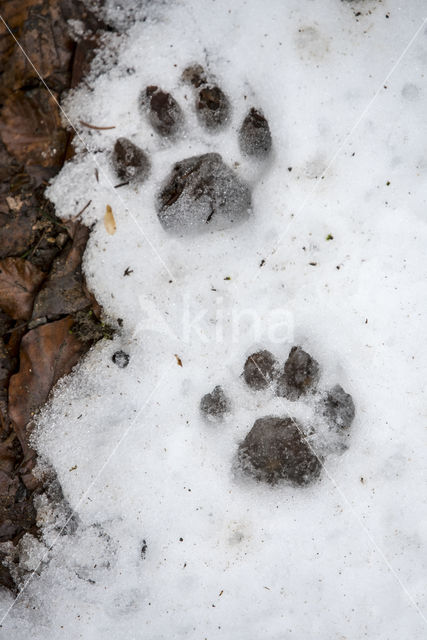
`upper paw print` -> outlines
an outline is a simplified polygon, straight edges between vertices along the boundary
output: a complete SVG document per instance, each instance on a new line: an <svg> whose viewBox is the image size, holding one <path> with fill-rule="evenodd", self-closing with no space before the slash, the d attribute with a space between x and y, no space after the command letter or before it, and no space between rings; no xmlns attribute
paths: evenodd
<svg viewBox="0 0 427 640"><path fill-rule="evenodd" d="M174 164L157 197L156 208L158 218L164 229L174 233L202 232L208 228L221 229L246 220L252 211L251 191L249 185L226 163L219 152L210 152L185 158ZM186 68L182 74L182 81L191 87L194 94L194 107L200 127L210 135L217 133L230 123L232 112L230 101L214 80L208 76L199 64ZM141 92L139 104L141 110L150 125L161 138L172 144L183 131L185 120L184 111L172 95L156 85L150 85ZM272 139L268 122L259 108L251 107L241 125L238 134L241 162L255 160L264 161L272 150ZM114 145L112 164L117 176L122 183L142 184L149 177L151 165L148 153L126 138L119 138Z"/></svg>
<svg viewBox="0 0 427 640"><path fill-rule="evenodd" d="M271 388L277 398L283 398L286 403L277 415L267 415L257 419L238 448L236 459L239 469L259 480L274 484L282 480L298 486L308 485L320 477L325 459L329 455L340 452L347 448L349 430L355 416L355 407L351 396L338 384L329 390L321 389L321 371L318 362L299 346L293 346L283 366L268 350L262 350L250 355L244 364L242 376L247 386L257 393ZM221 386L216 386L214 390L202 398L200 408L203 415L211 421L219 422L232 412L232 405ZM312 405L312 418L305 423L289 414L291 404L297 401Z"/></svg>

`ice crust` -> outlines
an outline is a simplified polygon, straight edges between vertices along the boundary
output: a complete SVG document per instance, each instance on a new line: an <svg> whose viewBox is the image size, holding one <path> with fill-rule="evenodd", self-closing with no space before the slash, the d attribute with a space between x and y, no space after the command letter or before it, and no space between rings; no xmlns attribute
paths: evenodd
<svg viewBox="0 0 427 640"><path fill-rule="evenodd" d="M128 27L125 35L112 38L116 65L104 54L94 68L106 70L66 98L63 107L93 154L76 138L77 154L48 189L59 216L74 216L91 199L83 218L94 227L84 261L88 284L112 320L123 319L123 331L112 342L98 343L71 377L60 383L52 401L39 418L35 441L41 456L55 468L78 525L74 535L59 537L48 513L40 546L24 539L26 571L35 568L34 553L44 557L44 569L34 576L0 628L0 637L44 639L231 639L420 640L426 636L427 513L425 392L427 370L426 313L426 92L427 32L425 26L391 76L387 75L426 16L424 2L272 0L186 0L137 5L146 21ZM274 396L272 388L257 392L246 387L241 374L248 354L267 348L283 363L292 344L299 344L320 362L324 387L339 384L354 397L357 413L347 451L329 458L320 482L306 488L263 485L235 473L235 452L257 418L289 414L308 426L317 419L311 399L292 402ZM252 189L252 216L241 225L195 237L170 235L158 222L155 200L174 162L206 152L217 152ZM200 130L191 92L179 79L183 68L197 61L208 67L231 100L232 122L215 136ZM171 92L185 112L184 132L170 144L153 132L138 108L139 91L151 84ZM117 137L127 137L149 154L153 166L146 184L117 188L110 157ZM273 135L273 153L265 164L240 157L237 131L250 106L262 109ZM199 411L200 398L220 384L233 405L220 424L208 424ZM112 207L118 232L108 236L102 223L107 203ZM119 369L111 359L118 349L130 354L128 367ZM128 10L110 5L110 19L122 25ZM79 120L117 128L98 132L80 128ZM12 604L12 597L2 592L0 615ZM319 447L327 436L325 428L318 436Z"/></svg>

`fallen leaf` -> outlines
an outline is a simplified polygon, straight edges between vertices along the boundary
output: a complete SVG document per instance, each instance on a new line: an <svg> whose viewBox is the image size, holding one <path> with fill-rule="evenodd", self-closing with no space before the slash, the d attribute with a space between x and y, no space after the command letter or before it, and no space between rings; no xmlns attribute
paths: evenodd
<svg viewBox="0 0 427 640"><path fill-rule="evenodd" d="M89 235L89 229L81 223L75 222L72 229L73 239L71 246L67 246L54 261L50 273L36 297L32 317L32 321L44 317L52 320L61 315L71 315L90 306L90 301L85 294L81 269L81 262L86 246Z"/></svg>
<svg viewBox="0 0 427 640"><path fill-rule="evenodd" d="M45 277L43 272L26 260L19 258L7 258L0 261L0 308L12 318L16 320L28 320L31 316L33 305L34 297L37 291Z"/></svg>
<svg viewBox="0 0 427 640"><path fill-rule="evenodd" d="M58 1L41 2L40 0L29 2L20 0L20 2L8 2L3 4L21 4L25 6L24 20L20 24L20 29L19 33L14 32L24 50L30 53L32 66L18 46L14 47L5 70L3 82L12 90L19 89L23 86L33 86L39 79L37 70L50 87L58 91L68 88L70 77L69 69L74 46L64 19L60 14ZM30 3L38 6L33 8L29 7ZM14 41L8 33L10 40Z"/></svg>
<svg viewBox="0 0 427 640"><path fill-rule="evenodd" d="M115 234L116 230L116 223L113 214L112 209L110 205L106 205L106 212L104 218L104 225L107 232L111 235Z"/></svg>
<svg viewBox="0 0 427 640"><path fill-rule="evenodd" d="M180 357L176 354L174 354L177 361L177 364L181 367L183 367L182 361Z"/></svg>
<svg viewBox="0 0 427 640"><path fill-rule="evenodd" d="M18 211L21 209L22 205L22 200L18 197L8 196L7 198L6 196L6 201L10 210L13 211Z"/></svg>
<svg viewBox="0 0 427 640"><path fill-rule="evenodd" d="M28 488L34 488L33 480L29 475L34 465L34 459L35 455L29 444L29 438L33 416L46 401L52 388L62 376L67 375L87 350L87 346L78 339L71 331L73 324L73 318L67 317L57 321L42 325L28 332L22 339L20 353L20 367L18 372L11 377L9 385L9 414L24 453L24 464L21 468L24 482Z"/></svg>
<svg viewBox="0 0 427 640"><path fill-rule="evenodd" d="M36 221L36 211L32 208L23 207L21 210L13 212L0 212L0 259L9 256L23 254L26 249L32 244L35 234L33 227Z"/></svg>
<svg viewBox="0 0 427 640"><path fill-rule="evenodd" d="M8 437L10 430L10 422L8 416L8 408L7 404L9 380L16 367L16 359L6 346L2 337L0 337L0 468L2 467L1 462L1 450L4 443L4 439Z"/></svg>
<svg viewBox="0 0 427 640"><path fill-rule="evenodd" d="M22 26L32 5L38 4L39 0L20 0L13 2L14 1L4 2L2 6L2 16L16 37L20 40ZM0 53L2 61L4 64L4 69L6 69L6 59L12 54L14 49L17 48L15 43L9 32L3 28L0 37Z"/></svg>
<svg viewBox="0 0 427 640"><path fill-rule="evenodd" d="M78 41L74 52L71 85L72 88L76 87L79 83L89 72L91 63L94 57L96 50L99 45L99 35L88 32L89 34Z"/></svg>
<svg viewBox="0 0 427 640"><path fill-rule="evenodd" d="M63 251L62 274L69 273L74 259L73 252L79 252L74 233L67 233L43 195L47 180L59 170L63 163L67 148L72 153L71 136L62 125L58 107L41 83L37 70L55 96L70 88L71 74L73 87L79 82L88 69L101 33L97 30L104 27L80 0L7 0L2 3L1 14L14 36L5 28L0 29L0 103L2 110L0 125L0 260L13 257L22 259L11 261L17 277L9 279L13 271L0 274L0 296L6 297L6 308L16 317L28 314L33 301L32 281L28 269L29 262L45 274L50 273L53 260ZM12 567L19 557L18 540L27 532L37 536L32 488L43 486L44 479L37 483L31 473L35 460L28 443L33 411L44 401L56 379L68 371L78 360L80 347L83 354L90 344L78 346L78 336L69 333L70 319L32 330L22 344L20 364L18 358L22 338L28 327L26 322L3 313L0 300L0 542L11 541L14 546L13 556L0 552L0 585L15 590ZM83 24L88 43L76 44L80 37L72 28ZM53 499L51 478L43 488L49 500ZM12 401L11 410L17 422L12 424L8 412L8 396ZM9 378L15 373L15 390L8 393ZM67 282L68 291L77 292L77 284L72 280ZM66 291L61 291L57 279L56 290L63 304ZM33 66L19 47L17 41L29 52ZM63 504L63 496L55 496L54 502ZM94 316L99 317L98 306L94 303ZM15 432L20 432L24 453ZM83 280L81 287L89 300Z"/></svg>
<svg viewBox="0 0 427 640"><path fill-rule="evenodd" d="M0 122L0 134L8 152L20 162L25 163L27 171L39 178L41 177L49 178L60 168L65 151L67 139L67 134L62 127L57 107L43 86L26 92L14 92L5 101Z"/></svg>

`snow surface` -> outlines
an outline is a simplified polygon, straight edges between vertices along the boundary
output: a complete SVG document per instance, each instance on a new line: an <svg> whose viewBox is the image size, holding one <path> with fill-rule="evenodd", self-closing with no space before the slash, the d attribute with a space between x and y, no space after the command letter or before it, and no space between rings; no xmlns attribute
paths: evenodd
<svg viewBox="0 0 427 640"><path fill-rule="evenodd" d="M427 371L426 314L426 191L427 33L424 1L183 0L144 5L144 18L120 37L110 37L110 56L100 56L96 74L62 104L81 137L76 158L67 164L48 190L60 216L74 216L91 199L82 219L94 227L85 258L86 279L111 320L123 319L123 330L112 342L98 343L71 377L59 384L52 402L40 417L36 440L40 454L53 465L79 524L73 536L58 536L47 509L43 543L21 542L28 551L27 569L38 568L34 556L45 559L11 610L12 597L2 593L1 611L7 614L0 637L58 639L250 639L391 640L427 638L427 446L425 387ZM310 420L311 403L293 403L245 388L241 373L246 356L259 347L268 348L284 361L291 344L300 344L322 364L323 385L341 384L354 398L357 412L350 447L343 455L329 457L320 482L308 488L268 487L234 473L233 463L237 447L257 418L275 412ZM159 224L153 203L173 162L206 151L219 152L253 188L253 215L246 224L193 237L170 236ZM183 67L197 61L208 67L232 101L233 117L229 127L216 136L202 131L197 122L189 89L179 80ZM140 90L151 83L170 91L185 109L186 122L184 134L173 144L158 138L136 106ZM149 152L153 166L150 181L139 187L112 188L111 149L118 136L126 136ZM261 108L270 122L275 153L265 166L244 162L238 152L237 131L250 105ZM221 383L233 403L233 412L223 425L206 424L199 413L199 398ZM108 236L103 221L107 203L112 207L118 232ZM131 355L128 368L118 368L110 358L120 348ZM79 125L80 120L116 129L93 131Z"/></svg>

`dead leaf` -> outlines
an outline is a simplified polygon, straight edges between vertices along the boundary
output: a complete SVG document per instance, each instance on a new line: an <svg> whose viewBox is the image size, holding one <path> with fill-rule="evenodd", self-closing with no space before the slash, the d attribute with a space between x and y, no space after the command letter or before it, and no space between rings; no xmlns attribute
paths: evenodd
<svg viewBox="0 0 427 640"><path fill-rule="evenodd" d="M71 331L73 324L73 318L67 317L55 322L39 326L26 334L21 342L19 371L11 377L9 385L9 415L23 450L26 464L23 473L31 471L34 455L28 441L32 419L35 413L46 401L52 388L62 376L67 375L87 350L87 346L78 339ZM24 481L28 487L27 481L24 476Z"/></svg>
<svg viewBox="0 0 427 640"><path fill-rule="evenodd" d="M0 470L1 470L7 473L12 473L14 470L16 454L14 443L16 435L13 431L4 441L0 442Z"/></svg>
<svg viewBox="0 0 427 640"><path fill-rule="evenodd" d="M32 321L44 317L51 319L61 315L68 315L73 314L90 306L90 301L86 295L83 286L83 278L81 270L81 263L89 235L89 228L76 221L73 226L73 241L71 246L67 246L54 261L50 273L36 297L32 317Z"/></svg>
<svg viewBox="0 0 427 640"><path fill-rule="evenodd" d="M11 355L6 347L2 338L0 338L0 439L2 440L9 435L9 425L7 403L9 379L13 372L17 361ZM0 450L2 445L0 443Z"/></svg>
<svg viewBox="0 0 427 640"><path fill-rule="evenodd" d="M33 227L36 220L36 213L34 209L24 207L18 212L4 213L0 212L0 258L4 258L11 255L16 255L23 254L26 249L30 246L33 241L35 234Z"/></svg>
<svg viewBox="0 0 427 640"><path fill-rule="evenodd" d="M6 201L10 210L13 211L18 211L21 209L22 205L22 200L18 197L8 196L7 198L6 196Z"/></svg>
<svg viewBox="0 0 427 640"><path fill-rule="evenodd" d="M24 92L12 93L5 101L0 122L0 134L9 153L26 166L27 170L39 178L42 176L47 178L54 174L61 166L66 147L67 135L62 127L57 107L44 87Z"/></svg>
<svg viewBox="0 0 427 640"><path fill-rule="evenodd" d="M77 42L74 54L73 63L71 83L72 88L76 87L80 82L89 72L91 63L94 57L96 50L99 45L99 36L91 34L86 37L86 36Z"/></svg>
<svg viewBox="0 0 427 640"><path fill-rule="evenodd" d="M180 357L176 354L174 354L177 361L177 364L181 367L183 367L182 361Z"/></svg>
<svg viewBox="0 0 427 640"><path fill-rule="evenodd" d="M31 316L33 305L34 297L46 275L36 267L26 260L19 258L7 258L0 261L0 308L12 318L16 320L28 320Z"/></svg>
<svg viewBox="0 0 427 640"><path fill-rule="evenodd" d="M40 0L20 0L15 2L11 1L2 3L2 16L16 37L20 40L21 33L21 29L29 10L32 5L37 4ZM13 39L5 28L2 28L2 32L0 35L0 53L2 61L6 62L6 58L12 54L14 49L16 46ZM6 68L6 64L4 64L4 68Z"/></svg>
<svg viewBox="0 0 427 640"><path fill-rule="evenodd" d="M106 205L106 212L104 218L104 225L107 232L111 235L115 234L116 230L116 223L113 214L112 209L110 205Z"/></svg>
<svg viewBox="0 0 427 640"><path fill-rule="evenodd" d="M74 46L65 22L60 13L57 0L39 0L31 3L38 5L33 8L27 6L23 17L24 21L20 23L20 32L15 34L23 48L29 54L34 67L29 62L18 46L14 47L5 70L3 82L13 91L25 86L32 86L39 81L37 70L51 88L58 91L68 88L70 77L70 64ZM2 4L31 4L28 1L8 2ZM12 37L8 34L10 41L14 42Z"/></svg>
<svg viewBox="0 0 427 640"><path fill-rule="evenodd" d="M56 96L70 88L71 74L74 87L81 80L89 65L100 34L98 29L105 28L80 0L7 0L2 3L1 14L15 36L29 54L36 70L30 63L3 24L0 30L0 103L2 110L0 125L0 260L13 257L20 259L5 264L10 271L0 273L0 308L6 298L6 308L14 317L27 316L37 289L28 270L28 261L37 266L39 271L50 272L53 260L62 252L51 280L52 290L48 301L51 306L54 288L59 297L58 307L63 309L67 291L73 295L65 301L74 307L82 289L88 299L89 295L80 279L80 265L76 266L77 279L68 279L77 255L82 252L74 232L67 234L43 195L47 180L57 172L62 165L70 135L62 127L57 106L41 83L37 70ZM89 345L81 344L76 335L68 333L72 320L68 318L30 331L22 343L20 364L18 358L21 340L28 326L20 319L15 320L0 310L0 542L11 540L15 546L25 532L36 534L36 514L31 491L38 485L31 472L36 457L27 443L33 412L44 402L57 378L69 371ZM15 585L10 568L20 555L18 549L13 558L0 553L0 586L13 590ZM90 41L77 46L71 32L73 19L81 22ZM16 421L13 425L8 416L8 396L11 401L11 411ZM50 480L43 488L49 498L52 484ZM25 461L17 436L18 432L24 447ZM8 395L9 379L13 374L14 381ZM60 287L61 281L67 285L63 291ZM64 501L61 495L56 501Z"/></svg>

